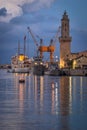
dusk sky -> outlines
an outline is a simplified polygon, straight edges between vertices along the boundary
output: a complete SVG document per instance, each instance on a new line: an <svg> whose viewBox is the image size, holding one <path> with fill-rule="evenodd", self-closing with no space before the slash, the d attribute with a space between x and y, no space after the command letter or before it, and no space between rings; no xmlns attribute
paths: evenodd
<svg viewBox="0 0 87 130"><path fill-rule="evenodd" d="M35 54L35 52L36 48L31 36L28 32L27 27L29 26L38 42L39 41L39 37L38 39L37 35L41 38L43 39L43 44L45 45L49 45L50 41L50 39L54 37L55 36L59 26L61 25L61 19L64 12L66 10L67 13L70 20L70 35L72 36L71 51L73 52L77 52L87 50L87 13L86 15L87 9L87 1L85 0L75 0L77 1L69 0L0 0L0 64L3 63L10 63L11 59L11 57L17 53L18 40L20 40L21 47L23 49L24 37L26 34L26 43L27 48L26 53L29 57L33 57ZM55 56L56 54L59 58L59 42L56 43L56 47ZM49 58L49 54L48 53L46 58ZM22 49L20 50L23 51Z"/></svg>

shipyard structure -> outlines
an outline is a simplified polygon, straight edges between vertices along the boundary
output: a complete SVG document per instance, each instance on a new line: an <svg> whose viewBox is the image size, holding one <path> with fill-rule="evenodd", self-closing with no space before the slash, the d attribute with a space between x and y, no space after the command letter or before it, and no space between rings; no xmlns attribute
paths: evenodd
<svg viewBox="0 0 87 130"><path fill-rule="evenodd" d="M87 67L87 50L86 50L82 52L72 53L71 51L71 47L72 37L70 35L70 30L69 19L67 14L66 11L65 11L62 17L61 22L61 36L59 37L60 47L60 68L67 68L78 69L82 68L80 69L86 69Z"/></svg>

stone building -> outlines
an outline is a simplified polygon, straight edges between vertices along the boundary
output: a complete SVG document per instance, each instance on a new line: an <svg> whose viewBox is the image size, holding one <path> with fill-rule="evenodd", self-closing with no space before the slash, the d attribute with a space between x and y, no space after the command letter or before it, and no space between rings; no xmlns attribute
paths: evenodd
<svg viewBox="0 0 87 130"><path fill-rule="evenodd" d="M80 63L76 62L77 61L79 60L75 60L80 58L83 59L81 58L85 59L87 56L87 50L82 52L72 53L71 50L71 45L72 37L70 35L70 30L69 19L67 14L66 11L65 11L61 20L61 36L59 37L60 47L60 68L69 68L70 67L75 68L76 65L76 67L79 66L80 67L87 66L87 60L84 60L84 63L83 60L80 60L80 62L81 66L77 65ZM73 66L74 64L75 62L75 66Z"/></svg>
<svg viewBox="0 0 87 130"><path fill-rule="evenodd" d="M73 59L72 67L73 69L77 69L82 68L80 69L84 68L87 69L87 56L83 55L82 55L78 57Z"/></svg>

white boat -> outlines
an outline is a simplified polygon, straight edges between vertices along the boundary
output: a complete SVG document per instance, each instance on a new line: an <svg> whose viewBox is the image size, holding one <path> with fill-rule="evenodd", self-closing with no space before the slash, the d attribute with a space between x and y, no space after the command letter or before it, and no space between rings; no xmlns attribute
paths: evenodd
<svg viewBox="0 0 87 130"><path fill-rule="evenodd" d="M31 69L31 61L28 56L25 55L26 51L25 53L26 49L26 35L24 38L24 50L23 48L24 53L20 53L20 43L18 43L18 54L12 57L11 60L11 64L12 72L19 73L30 73Z"/></svg>
<svg viewBox="0 0 87 130"><path fill-rule="evenodd" d="M30 73L31 69L31 61L28 57L28 56L23 55L25 54L19 54L21 55L13 56L11 60L11 64L12 72L17 73Z"/></svg>

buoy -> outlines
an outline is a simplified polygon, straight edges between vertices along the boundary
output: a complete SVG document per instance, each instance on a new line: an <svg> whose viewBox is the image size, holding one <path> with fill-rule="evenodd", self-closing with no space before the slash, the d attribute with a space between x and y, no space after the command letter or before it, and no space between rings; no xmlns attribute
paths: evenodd
<svg viewBox="0 0 87 130"><path fill-rule="evenodd" d="M25 83L25 79L19 79L19 83Z"/></svg>

